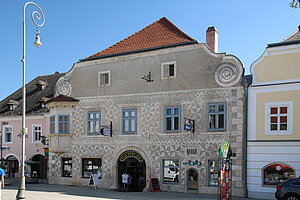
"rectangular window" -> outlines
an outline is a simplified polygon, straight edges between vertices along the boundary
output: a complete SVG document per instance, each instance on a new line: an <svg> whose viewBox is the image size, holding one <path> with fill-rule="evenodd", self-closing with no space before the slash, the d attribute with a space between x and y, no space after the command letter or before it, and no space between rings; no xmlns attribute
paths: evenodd
<svg viewBox="0 0 300 200"><path fill-rule="evenodd" d="M164 114L164 126L165 132L179 132L180 130L180 106L168 106L170 107L165 107Z"/></svg>
<svg viewBox="0 0 300 200"><path fill-rule="evenodd" d="M70 134L70 116L68 115L59 115L58 118L58 133L61 134Z"/></svg>
<svg viewBox="0 0 300 200"><path fill-rule="evenodd" d="M4 143L12 143L13 130L12 127L10 127L6 126L5 128L4 126Z"/></svg>
<svg viewBox="0 0 300 200"><path fill-rule="evenodd" d="M177 69L177 62L175 61L171 62L169 62L163 63L161 65L161 74L162 74L161 78L164 79L172 78L176 78L177 71L176 67Z"/></svg>
<svg viewBox="0 0 300 200"><path fill-rule="evenodd" d="M33 125L32 128L32 141L35 143L39 143L41 139L42 133L42 126L40 125Z"/></svg>
<svg viewBox="0 0 300 200"><path fill-rule="evenodd" d="M101 72L98 72L98 86L110 86L110 77L111 79L110 75L110 71L105 71Z"/></svg>
<svg viewBox="0 0 300 200"><path fill-rule="evenodd" d="M272 103L267 103L266 106L265 110L266 114L266 134L292 134L292 121L293 114L292 116L293 103L291 102L276 102Z"/></svg>
<svg viewBox="0 0 300 200"><path fill-rule="evenodd" d="M87 115L87 134L100 134L101 117L100 112L88 112Z"/></svg>
<svg viewBox="0 0 300 200"><path fill-rule="evenodd" d="M209 160L208 163L208 185L211 186L218 186L218 182L220 173L219 165L217 160Z"/></svg>
<svg viewBox="0 0 300 200"><path fill-rule="evenodd" d="M102 165L101 159L97 158L83 158L82 161L82 177L87 178L89 178L91 174L98 174L98 178L100 179L102 178L102 174L101 163Z"/></svg>
<svg viewBox="0 0 300 200"><path fill-rule="evenodd" d="M65 177L72 177L72 158L62 158L62 176Z"/></svg>
<svg viewBox="0 0 300 200"><path fill-rule="evenodd" d="M212 131L213 130L226 130L226 114L227 116L226 109L226 104L224 103L213 103L207 105L207 110L208 126L208 130Z"/></svg>
<svg viewBox="0 0 300 200"><path fill-rule="evenodd" d="M125 133L136 133L137 131L137 110L135 109L126 109L122 111L122 132Z"/></svg>
<svg viewBox="0 0 300 200"><path fill-rule="evenodd" d="M179 160L163 160L163 182L166 183L179 183Z"/></svg>
<svg viewBox="0 0 300 200"><path fill-rule="evenodd" d="M50 116L50 134L54 134L55 132L55 116Z"/></svg>

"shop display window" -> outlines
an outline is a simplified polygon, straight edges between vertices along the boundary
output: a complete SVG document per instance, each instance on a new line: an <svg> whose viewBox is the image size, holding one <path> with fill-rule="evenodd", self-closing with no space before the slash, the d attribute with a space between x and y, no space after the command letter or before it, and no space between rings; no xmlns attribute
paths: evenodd
<svg viewBox="0 0 300 200"><path fill-rule="evenodd" d="M62 158L62 176L65 177L72 177L72 158Z"/></svg>
<svg viewBox="0 0 300 200"><path fill-rule="evenodd" d="M98 177L99 179L102 178L102 172L101 165L102 163L100 158L83 158L82 161L82 177L85 178L89 178L91 174L98 174Z"/></svg>
<svg viewBox="0 0 300 200"><path fill-rule="evenodd" d="M295 176L295 170L290 167L290 166L280 163L277 164L271 164L263 168L263 185L273 185L275 186L284 181L288 179L296 177Z"/></svg>
<svg viewBox="0 0 300 200"><path fill-rule="evenodd" d="M163 160L163 182L166 183L179 183L179 161L177 160Z"/></svg>
<svg viewBox="0 0 300 200"><path fill-rule="evenodd" d="M218 186L219 178L220 174L220 170L218 161L216 160L209 160L208 163L208 185L211 186Z"/></svg>

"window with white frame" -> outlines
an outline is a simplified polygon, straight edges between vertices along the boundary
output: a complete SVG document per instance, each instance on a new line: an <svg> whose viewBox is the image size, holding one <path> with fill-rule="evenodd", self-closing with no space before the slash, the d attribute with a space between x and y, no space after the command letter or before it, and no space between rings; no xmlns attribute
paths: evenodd
<svg viewBox="0 0 300 200"><path fill-rule="evenodd" d="M166 108L165 106L164 117L164 131L167 132L179 132L180 130L180 106L167 106Z"/></svg>
<svg viewBox="0 0 300 200"><path fill-rule="evenodd" d="M58 133L61 134L70 134L70 116L68 115L58 115Z"/></svg>
<svg viewBox="0 0 300 200"><path fill-rule="evenodd" d="M110 81L111 77L110 76L111 72L109 71L105 71L101 72L98 72L98 86L110 86L111 82L110 84L111 79Z"/></svg>
<svg viewBox="0 0 300 200"><path fill-rule="evenodd" d="M125 133L136 133L137 131L137 110L135 109L124 109L122 112L122 132Z"/></svg>
<svg viewBox="0 0 300 200"><path fill-rule="evenodd" d="M39 124L35 125L33 125L32 128L32 141L35 143L40 142L42 134L42 126Z"/></svg>
<svg viewBox="0 0 300 200"><path fill-rule="evenodd" d="M50 134L54 134L55 132L55 116L50 116Z"/></svg>
<svg viewBox="0 0 300 200"><path fill-rule="evenodd" d="M276 134L292 134L293 126L293 102L273 102L271 103L266 103L265 106L266 119L265 120L265 129L266 134L271 134L269 135Z"/></svg>
<svg viewBox="0 0 300 200"><path fill-rule="evenodd" d="M100 124L101 120L100 116L100 112L87 112L87 134L100 134Z"/></svg>
<svg viewBox="0 0 300 200"><path fill-rule="evenodd" d="M163 79L176 78L177 74L177 62L175 61L171 61L173 62L166 62L161 64L161 78Z"/></svg>
<svg viewBox="0 0 300 200"><path fill-rule="evenodd" d="M5 126L4 129L4 143L12 143L13 135L13 128L10 126Z"/></svg>

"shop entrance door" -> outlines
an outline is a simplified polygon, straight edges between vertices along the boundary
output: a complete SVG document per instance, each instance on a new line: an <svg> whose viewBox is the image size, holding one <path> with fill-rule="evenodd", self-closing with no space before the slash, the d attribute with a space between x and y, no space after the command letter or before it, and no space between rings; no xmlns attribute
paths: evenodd
<svg viewBox="0 0 300 200"><path fill-rule="evenodd" d="M188 172L188 183L187 181L188 186L187 184L188 191L197 191L198 189L198 174L197 170L193 169L190 169Z"/></svg>
<svg viewBox="0 0 300 200"><path fill-rule="evenodd" d="M125 190L131 192L142 192L143 190L146 186L146 167L145 162L142 156L136 152L134 151L129 151L125 152L119 157L118 162L118 185L120 190ZM130 178L129 184L125 185L122 182L122 176L125 172L127 174L131 177Z"/></svg>

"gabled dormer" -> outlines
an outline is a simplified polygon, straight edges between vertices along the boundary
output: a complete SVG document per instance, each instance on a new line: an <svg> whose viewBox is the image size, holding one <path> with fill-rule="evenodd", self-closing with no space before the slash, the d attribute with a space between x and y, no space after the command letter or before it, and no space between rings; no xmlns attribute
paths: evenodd
<svg viewBox="0 0 300 200"><path fill-rule="evenodd" d="M19 102L14 100L9 100L9 103L8 101L7 105L9 109L9 111L14 111L17 107L19 104Z"/></svg>
<svg viewBox="0 0 300 200"><path fill-rule="evenodd" d="M42 91L46 88L48 84L47 85L47 81L43 80L37 80L39 81L35 84L36 86L36 90L38 91Z"/></svg>

